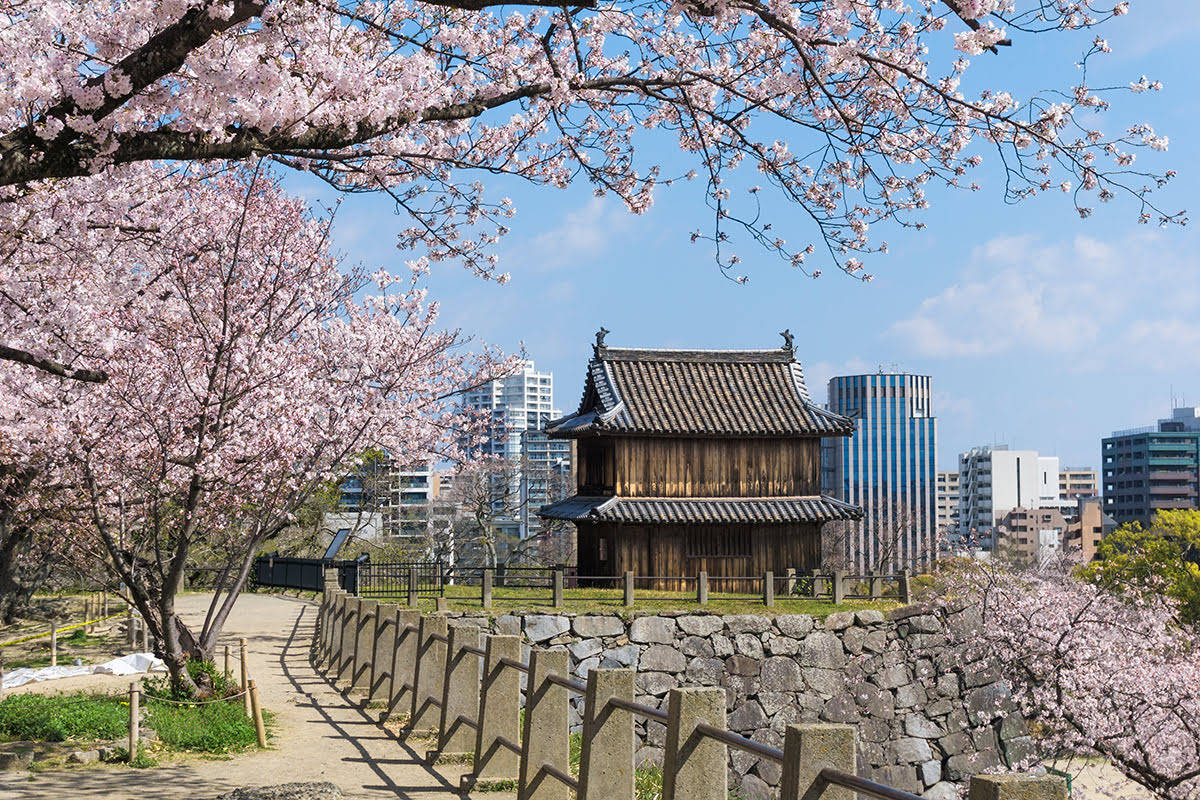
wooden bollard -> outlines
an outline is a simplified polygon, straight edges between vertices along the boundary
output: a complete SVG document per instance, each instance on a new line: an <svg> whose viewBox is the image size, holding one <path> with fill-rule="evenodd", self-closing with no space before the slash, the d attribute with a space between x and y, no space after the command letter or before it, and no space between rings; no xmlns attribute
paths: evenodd
<svg viewBox="0 0 1200 800"><path fill-rule="evenodd" d="M476 740L474 764L472 776L474 781L514 779L519 775L519 757L500 743L501 738L517 744L520 740L520 672L501 663L501 658L519 662L521 657L521 636L489 635L486 640L484 669L480 700L479 723Z"/></svg>
<svg viewBox="0 0 1200 800"><path fill-rule="evenodd" d="M129 722L128 753L129 763L133 763L137 757L140 736L139 729L140 718L139 705L139 690L137 682L131 682L129 686L129 703L130 713Z"/></svg>
<svg viewBox="0 0 1200 800"><path fill-rule="evenodd" d="M447 637L447 617L436 615L420 617L418 647L409 729L411 733L424 734L437 733L440 721L440 705L442 698L442 685L445 670L446 644L440 637Z"/></svg>
<svg viewBox="0 0 1200 800"><path fill-rule="evenodd" d="M492 568L485 568L482 573L481 580L481 604L484 609L490 609L493 605L493 597L494 575Z"/></svg>
<svg viewBox="0 0 1200 800"><path fill-rule="evenodd" d="M565 650L545 650L535 649L531 652L523 731L523 755L519 769L518 800L568 800L570 793L569 787L548 773L548 769L569 775L569 706L567 689L550 682L546 677L551 674L569 676L569 653ZM722 690L722 713L724 708L724 692Z"/></svg>
<svg viewBox="0 0 1200 800"><path fill-rule="evenodd" d="M134 624L134 612L132 604L127 604L126 620L127 628L127 646L132 650L136 644L136 634Z"/></svg>
<svg viewBox="0 0 1200 800"><path fill-rule="evenodd" d="M672 689L668 699L668 719L664 758L662 800L728 800L727 745L710 738L698 735L696 731L697 724L706 723L722 730L726 729L725 705L726 697L724 689L717 687L689 687Z"/></svg>
<svg viewBox="0 0 1200 800"><path fill-rule="evenodd" d="M856 729L850 725L808 724L804 725L789 725L785 731L783 774L782 772L780 800L798 800L809 795L822 768L829 767L852 774L857 771L856 752ZM844 787L830 785L824 786L820 796L822 800L855 800L855 791Z"/></svg>
<svg viewBox="0 0 1200 800"><path fill-rule="evenodd" d="M775 577L773 571L768 571L764 573L763 584L763 598L764 606L772 608L775 604Z"/></svg>
<svg viewBox="0 0 1200 800"><path fill-rule="evenodd" d="M102 618L107 618L109 614L108 596L106 590L101 592Z"/></svg>
<svg viewBox="0 0 1200 800"><path fill-rule="evenodd" d="M438 751L444 753L462 754L473 752L476 736L476 732L465 719L476 725L478 720L480 688L480 659L478 655L468 651L468 647L479 649L481 631L475 626L449 628L449 638L443 683L438 743Z"/></svg>
<svg viewBox="0 0 1200 800"><path fill-rule="evenodd" d="M616 699L633 702L635 694L635 675L632 669L594 669L588 673L579 778L581 798L598 797L607 800L634 800L635 731L633 713L609 705L609 700Z"/></svg>
<svg viewBox="0 0 1200 800"><path fill-rule="evenodd" d="M623 574L623 605L627 607L633 606L635 598L634 591L634 573L631 571L625 571Z"/></svg>
<svg viewBox="0 0 1200 800"><path fill-rule="evenodd" d="M58 645L57 626L56 622L51 624L50 643L50 648L51 666L57 666L57 653Z"/></svg>
<svg viewBox="0 0 1200 800"><path fill-rule="evenodd" d="M564 604L564 571L561 569L555 569L552 573L552 593L553 607L559 609L563 608Z"/></svg>
<svg viewBox="0 0 1200 800"><path fill-rule="evenodd" d="M248 686L248 694L250 701L252 712L252 716L255 727L257 743L260 748L265 748L267 744L263 717L257 688L254 681L250 680Z"/></svg>
<svg viewBox="0 0 1200 800"><path fill-rule="evenodd" d="M697 578L697 603L705 607L709 602L709 583L707 571L699 571Z"/></svg>
<svg viewBox="0 0 1200 800"><path fill-rule="evenodd" d="M230 662L231 658L230 647L227 643L224 647L224 667L223 672L226 683L230 680L231 674L231 666Z"/></svg>
<svg viewBox="0 0 1200 800"><path fill-rule="evenodd" d="M240 638L239 642L240 654L240 685L243 696L244 710L248 718L252 716L252 711L249 693L249 680L247 658L247 644L245 638Z"/></svg>

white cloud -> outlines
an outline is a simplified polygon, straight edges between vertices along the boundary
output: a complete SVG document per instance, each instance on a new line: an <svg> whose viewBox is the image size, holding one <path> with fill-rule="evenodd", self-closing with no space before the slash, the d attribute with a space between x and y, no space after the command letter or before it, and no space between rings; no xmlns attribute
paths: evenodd
<svg viewBox="0 0 1200 800"><path fill-rule="evenodd" d="M1172 251L1168 238L1156 233L1145 233L1108 243L1081 236L1070 242L1046 243L1032 236L998 237L975 248L957 282L921 302L914 314L893 324L888 332L914 352L931 357L984 357L1007 353L1043 353L1072 358L1072 363L1101 366L1097 351L1110 355L1141 343L1158 347L1164 363L1174 363L1172 353L1188 347L1200 330L1191 320L1200 306L1200 280L1195 259Z"/></svg>
<svg viewBox="0 0 1200 800"><path fill-rule="evenodd" d="M630 226L629 213L618 203L610 202L603 198L592 198L588 203L567 213L558 225L542 232L518 247L515 257L535 271L549 271L592 260L604 252L613 238Z"/></svg>

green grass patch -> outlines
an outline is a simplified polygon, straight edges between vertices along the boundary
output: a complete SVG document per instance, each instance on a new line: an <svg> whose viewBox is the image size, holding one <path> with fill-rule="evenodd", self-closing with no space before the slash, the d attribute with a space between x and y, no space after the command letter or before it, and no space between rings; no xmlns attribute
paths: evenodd
<svg viewBox="0 0 1200 800"><path fill-rule="evenodd" d="M80 693L55 695L20 694L9 696L0 702L0 736L10 740L23 740L57 742L70 739L93 740L109 740L128 735L129 706L119 696Z"/></svg>
<svg viewBox="0 0 1200 800"><path fill-rule="evenodd" d="M774 607L766 607L761 599L745 594L710 593L708 605L702 606L696 601L694 592L653 591L639 588L635 593L635 605L628 607L623 606L623 593L620 589L588 588L565 589L562 611L578 613L595 612L622 613L671 611L703 611L726 614L755 614L771 616L785 614L806 614L821 618L835 612L871 609L885 611L900 606L895 597L886 597L876 600L848 600L840 604L835 604L826 599L786 595L777 596ZM493 614L519 610L545 611L554 607L549 588L525 587L496 587L493 591ZM477 611L481 609L480 587L456 585L445 587L445 598L449 611ZM434 611L436 602L430 597L422 597L417 606L423 611ZM391 597L371 597L382 602L406 603L406 596L402 593Z"/></svg>
<svg viewBox="0 0 1200 800"><path fill-rule="evenodd" d="M256 735L253 722L245 716L242 704L236 701L226 702L221 701L181 706L155 702L151 699L146 724L155 730L161 743L169 749L213 753L224 753L248 748L256 744Z"/></svg>
<svg viewBox="0 0 1200 800"><path fill-rule="evenodd" d="M212 686L214 697L220 698L235 694L240 690L240 686L225 677L222 670L218 669L214 663L209 661L192 660L187 663L188 674L196 684ZM171 685L169 678L165 676L151 676L142 680L143 692L150 698L162 699L186 702L194 698L183 689L176 690Z"/></svg>

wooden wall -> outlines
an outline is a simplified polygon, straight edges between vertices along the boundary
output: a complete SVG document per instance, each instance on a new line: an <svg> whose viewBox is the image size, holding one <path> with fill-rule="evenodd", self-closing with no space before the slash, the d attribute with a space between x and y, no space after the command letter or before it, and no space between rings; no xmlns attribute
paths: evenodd
<svg viewBox="0 0 1200 800"><path fill-rule="evenodd" d="M809 570L818 568L820 557L820 526L814 523L797 523L778 525L672 525L650 526L579 522L578 526L578 567L580 576L620 576L627 570L638 576L695 576L701 571L707 571L711 578L760 576L769 569L781 576L790 568ZM713 591L757 591L758 584L726 587L714 584ZM685 586L663 585L657 588L694 588L694 582ZM639 589L648 585L639 581Z"/></svg>
<svg viewBox="0 0 1200 800"><path fill-rule="evenodd" d="M762 439L601 437L578 440L578 492L585 495L614 494L626 497L746 497L812 495L820 493L820 440L815 438Z"/></svg>

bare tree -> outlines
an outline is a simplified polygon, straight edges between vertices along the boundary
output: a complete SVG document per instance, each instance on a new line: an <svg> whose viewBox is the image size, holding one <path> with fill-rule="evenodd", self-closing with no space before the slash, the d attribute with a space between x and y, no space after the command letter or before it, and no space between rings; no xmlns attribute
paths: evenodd
<svg viewBox="0 0 1200 800"><path fill-rule="evenodd" d="M924 540L924 518L904 503L893 503L873 512L868 510L863 520L830 522L823 528L821 562L824 569L838 569L867 573L891 573L903 568L918 569L928 568L933 559L934 542Z"/></svg>

